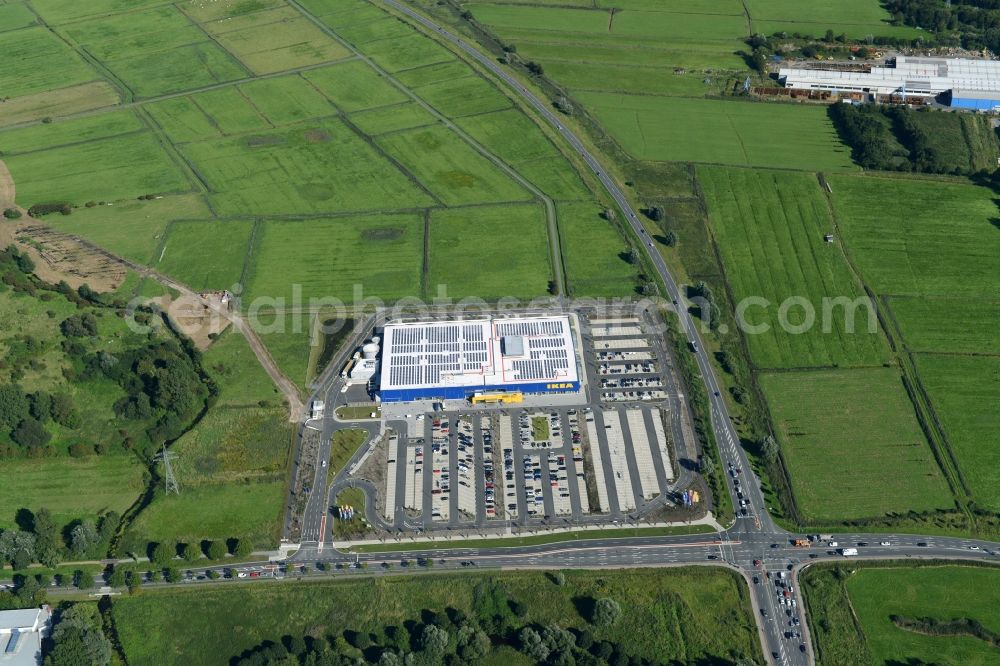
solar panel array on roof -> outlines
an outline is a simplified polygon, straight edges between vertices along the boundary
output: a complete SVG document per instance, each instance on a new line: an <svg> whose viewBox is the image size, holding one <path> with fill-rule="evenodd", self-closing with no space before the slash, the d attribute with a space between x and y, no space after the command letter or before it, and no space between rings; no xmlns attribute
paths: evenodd
<svg viewBox="0 0 1000 666"><path fill-rule="evenodd" d="M578 377L572 332L568 317L563 316L528 317L460 322L420 322L389 324L385 327L382 357L380 390L385 400L393 391L434 387L467 387L508 386L533 382L578 382Z"/></svg>

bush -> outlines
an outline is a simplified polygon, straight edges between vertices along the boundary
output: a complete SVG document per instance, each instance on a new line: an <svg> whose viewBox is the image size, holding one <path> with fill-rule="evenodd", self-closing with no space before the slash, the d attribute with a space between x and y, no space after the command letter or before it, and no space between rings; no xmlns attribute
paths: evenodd
<svg viewBox="0 0 1000 666"><path fill-rule="evenodd" d="M17 443L26 448L36 448L45 446L51 439L52 435L44 428L43 424L34 418L28 417L20 422L16 429L11 434L12 439Z"/></svg>
<svg viewBox="0 0 1000 666"><path fill-rule="evenodd" d="M57 212L63 215L70 215L72 211L71 204L63 202L64 203L57 203L35 204L28 209L28 214L32 217L38 217Z"/></svg>
<svg viewBox="0 0 1000 666"><path fill-rule="evenodd" d="M14 208L8 208L3 211L3 215L6 219L10 219L14 220L18 219L22 217L22 213L18 210Z"/></svg>
<svg viewBox="0 0 1000 666"><path fill-rule="evenodd" d="M93 454L94 450L92 446L82 443L74 443L69 448L69 454L71 457L78 458L86 457Z"/></svg>
<svg viewBox="0 0 1000 666"><path fill-rule="evenodd" d="M618 603L612 599L608 598L602 598L597 600L594 606L592 617L592 623L598 626L609 626L615 623L621 614L621 609Z"/></svg>

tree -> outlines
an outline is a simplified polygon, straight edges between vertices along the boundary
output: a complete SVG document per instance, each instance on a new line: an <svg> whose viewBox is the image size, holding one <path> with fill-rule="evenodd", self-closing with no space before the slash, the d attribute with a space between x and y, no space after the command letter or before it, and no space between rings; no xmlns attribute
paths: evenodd
<svg viewBox="0 0 1000 666"><path fill-rule="evenodd" d="M78 570L75 575L76 583L76 587L81 590L87 590L91 589L95 586L95 582L93 574L87 570Z"/></svg>
<svg viewBox="0 0 1000 666"><path fill-rule="evenodd" d="M12 567L15 571L27 569L31 564L33 557L30 550L22 548L16 551L11 559Z"/></svg>
<svg viewBox="0 0 1000 666"><path fill-rule="evenodd" d="M764 439L761 446L762 453L766 460L773 462L777 460L779 452L778 444L772 435L767 435Z"/></svg>
<svg viewBox="0 0 1000 666"><path fill-rule="evenodd" d="M48 509L43 507L36 512L34 518L35 550L35 555L38 561L48 567L53 568L60 562L61 546L60 539L57 528Z"/></svg>
<svg viewBox="0 0 1000 666"><path fill-rule="evenodd" d="M213 569L212 569L207 572L208 577L212 580L216 580L220 578L220 576L219 572Z"/></svg>
<svg viewBox="0 0 1000 666"><path fill-rule="evenodd" d="M129 571L126 575L126 586L130 595L135 595L140 591L142 583L142 576L140 572L136 571Z"/></svg>
<svg viewBox="0 0 1000 666"><path fill-rule="evenodd" d="M530 627L525 627L518 633L518 639L521 645L521 649L525 654L539 662L543 662L548 658L550 650L543 642L541 636L537 631Z"/></svg>
<svg viewBox="0 0 1000 666"><path fill-rule="evenodd" d="M700 460L699 469L704 476L710 476L714 474L715 470L715 464L713 459L707 455L703 455Z"/></svg>
<svg viewBox="0 0 1000 666"><path fill-rule="evenodd" d="M390 651L386 651L381 654L378 662L378 666L404 666L404 659L394 652Z"/></svg>
<svg viewBox="0 0 1000 666"><path fill-rule="evenodd" d="M3 216L7 219L19 219L22 215L20 211L14 208L6 208L3 212Z"/></svg>
<svg viewBox="0 0 1000 666"><path fill-rule="evenodd" d="M115 566L108 581L109 586L116 588L124 587L126 583L126 573L124 569L118 566Z"/></svg>
<svg viewBox="0 0 1000 666"><path fill-rule="evenodd" d="M182 557L187 562L192 563L201 558L202 554L197 544L193 543L187 543L182 545Z"/></svg>
<svg viewBox="0 0 1000 666"><path fill-rule="evenodd" d="M88 313L73 315L64 320L60 325L60 329L63 335L67 337L92 337L98 334L97 320L93 313Z"/></svg>
<svg viewBox="0 0 1000 666"><path fill-rule="evenodd" d="M598 626L609 626L615 623L621 614L621 609L619 605L615 600L608 598L602 598L597 600L594 606L592 617L592 623Z"/></svg>
<svg viewBox="0 0 1000 666"><path fill-rule="evenodd" d="M676 246L678 239L676 233L672 230L666 232L663 238L663 242L667 247L672 247Z"/></svg>
<svg viewBox="0 0 1000 666"><path fill-rule="evenodd" d="M70 536L69 547L77 557L81 557L87 554L98 542L97 527L91 519L87 518L70 531Z"/></svg>
<svg viewBox="0 0 1000 666"><path fill-rule="evenodd" d="M253 551L253 543L248 539L237 539L234 551L234 555L241 558L249 556Z"/></svg>
<svg viewBox="0 0 1000 666"><path fill-rule="evenodd" d="M52 436L39 421L29 416L21 421L17 427L11 434L11 438L17 443L26 448L33 448L45 446L50 441Z"/></svg>
<svg viewBox="0 0 1000 666"><path fill-rule="evenodd" d="M448 632L442 628L429 624L424 627L420 637L420 644L423 650L439 656L444 654L450 639Z"/></svg>
<svg viewBox="0 0 1000 666"><path fill-rule="evenodd" d="M112 538L121 520L120 515L114 511L109 511L100 518L99 527L99 538L101 542L109 542Z"/></svg>
<svg viewBox="0 0 1000 666"><path fill-rule="evenodd" d="M162 542L155 545L152 552L151 559L154 563L160 566L165 566L173 560L176 554L176 544L169 542Z"/></svg>
<svg viewBox="0 0 1000 666"><path fill-rule="evenodd" d="M52 400L51 395L43 391L35 391L30 398L30 412L31 416L43 423L47 422L51 417L51 406Z"/></svg>
<svg viewBox="0 0 1000 666"><path fill-rule="evenodd" d="M481 629L475 628L469 625L465 625L459 630L458 639L458 654L469 663L476 663L483 659L490 652L492 645L488 636Z"/></svg>
<svg viewBox="0 0 1000 666"><path fill-rule="evenodd" d="M530 73L537 76L540 76L544 74L544 70L542 65L534 61L529 61L526 66Z"/></svg>
<svg viewBox="0 0 1000 666"><path fill-rule="evenodd" d="M543 630L541 636L542 643L549 651L549 660L554 664L573 664L572 654L575 647L575 635L571 632L557 625L549 625Z"/></svg>
<svg viewBox="0 0 1000 666"><path fill-rule="evenodd" d="M63 393L59 393L52 396L51 406L50 407L52 419L57 423L65 427L72 428L77 426L79 421L79 417L72 400L69 395Z"/></svg>
<svg viewBox="0 0 1000 666"><path fill-rule="evenodd" d="M181 581L182 576L179 570L175 567L167 567L164 572L164 579L169 583L176 583Z"/></svg>
<svg viewBox="0 0 1000 666"><path fill-rule="evenodd" d="M647 210L647 214L649 218L653 221L658 222L662 221L664 217L663 209L657 206L652 206Z"/></svg>
<svg viewBox="0 0 1000 666"><path fill-rule="evenodd" d="M22 557L27 557L29 565L34 555L35 537L33 533L24 531L14 530L6 530L0 533L0 560L5 562L8 561L13 564L18 553L26 553Z"/></svg>
<svg viewBox="0 0 1000 666"><path fill-rule="evenodd" d="M90 664L100 666L108 664L112 657L112 647L102 630L102 622L97 606L90 604L75 604L60 613L52 633L53 651L45 661L46 666L74 666L78 664Z"/></svg>
<svg viewBox="0 0 1000 666"><path fill-rule="evenodd" d="M227 550L223 541L219 540L210 541L207 551L208 558L214 561L222 560L227 555Z"/></svg>
<svg viewBox="0 0 1000 666"><path fill-rule="evenodd" d="M29 415L30 405L27 396L21 387L16 384L0 385L0 429L9 431Z"/></svg>

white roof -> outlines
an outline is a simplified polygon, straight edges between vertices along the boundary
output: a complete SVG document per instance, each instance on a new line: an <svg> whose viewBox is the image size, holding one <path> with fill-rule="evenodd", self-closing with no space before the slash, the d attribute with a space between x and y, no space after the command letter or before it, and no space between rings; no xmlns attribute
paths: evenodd
<svg viewBox="0 0 1000 666"><path fill-rule="evenodd" d="M539 316L432 322L412 322L387 324L384 329L380 390L458 386L470 387L537 382L573 382L578 380L578 374L572 328L569 316ZM506 337L512 344L501 344Z"/></svg>
<svg viewBox="0 0 1000 666"><path fill-rule="evenodd" d="M926 58L898 56L894 66L873 66L869 72L805 68L780 68L779 77L787 88L850 90L867 90L884 94L905 90L909 94L936 94L955 88L960 88L965 91L1000 91L1000 61L951 58Z"/></svg>
<svg viewBox="0 0 1000 666"><path fill-rule="evenodd" d="M41 608L4 611L0 611L0 666L37 666L42 663L41 648L42 639L47 633L51 616L51 612L47 605Z"/></svg>

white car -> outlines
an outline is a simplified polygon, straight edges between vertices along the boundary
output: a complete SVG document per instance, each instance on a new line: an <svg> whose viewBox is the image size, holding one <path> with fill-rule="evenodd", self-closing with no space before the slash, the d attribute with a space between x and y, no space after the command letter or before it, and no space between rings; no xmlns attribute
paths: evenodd
<svg viewBox="0 0 1000 666"><path fill-rule="evenodd" d="M322 466L324 469L327 465L327 462L328 461L324 460L322 462Z"/></svg>
<svg viewBox="0 0 1000 666"><path fill-rule="evenodd" d="M880 541L880 546L886 547L891 546L891 543L888 541L882 541L881 543Z"/></svg>
<svg viewBox="0 0 1000 666"><path fill-rule="evenodd" d="M237 575L238 578L246 578L248 574L246 572L240 571Z"/></svg>
<svg viewBox="0 0 1000 666"><path fill-rule="evenodd" d="M970 550L976 551L980 550L980 547L976 545L971 545L967 548Z"/></svg>

